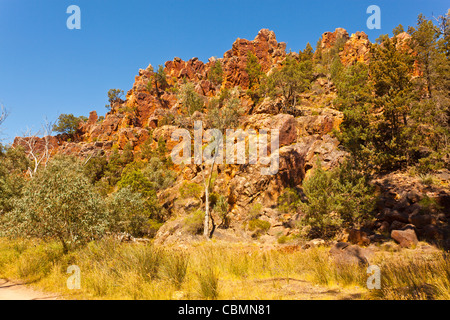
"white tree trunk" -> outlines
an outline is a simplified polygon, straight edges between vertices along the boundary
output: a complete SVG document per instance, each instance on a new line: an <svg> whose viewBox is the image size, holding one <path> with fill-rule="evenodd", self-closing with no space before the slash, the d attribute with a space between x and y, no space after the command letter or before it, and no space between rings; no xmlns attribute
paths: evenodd
<svg viewBox="0 0 450 320"><path fill-rule="evenodd" d="M204 237L207 239L209 239L209 185L206 185L205 183L205 209L204 228Z"/></svg>

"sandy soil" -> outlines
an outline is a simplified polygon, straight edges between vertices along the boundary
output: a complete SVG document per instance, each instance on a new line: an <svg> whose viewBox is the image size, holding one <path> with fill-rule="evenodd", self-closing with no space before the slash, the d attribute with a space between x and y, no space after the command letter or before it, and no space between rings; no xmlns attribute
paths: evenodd
<svg viewBox="0 0 450 320"><path fill-rule="evenodd" d="M0 279L0 300L54 300L58 299L58 296L38 291L28 288L25 284L15 283L9 281L4 279Z"/></svg>

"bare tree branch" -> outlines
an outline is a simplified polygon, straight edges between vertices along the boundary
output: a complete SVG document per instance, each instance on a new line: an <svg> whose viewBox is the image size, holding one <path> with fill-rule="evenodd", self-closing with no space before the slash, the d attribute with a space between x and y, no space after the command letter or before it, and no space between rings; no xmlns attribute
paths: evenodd
<svg viewBox="0 0 450 320"><path fill-rule="evenodd" d="M25 152L29 158L33 161L33 168L29 167L27 171L31 178L33 178L37 171L40 165L44 165L45 168L50 159L54 147L51 141L53 129L53 123L44 118L44 122L42 125L41 130L37 132L33 132L29 129L23 133L22 137L18 137L18 144L25 148ZM43 138L38 137L43 134Z"/></svg>
<svg viewBox="0 0 450 320"><path fill-rule="evenodd" d="M0 105L0 125L5 121L8 115L8 113L5 107L1 104Z"/></svg>

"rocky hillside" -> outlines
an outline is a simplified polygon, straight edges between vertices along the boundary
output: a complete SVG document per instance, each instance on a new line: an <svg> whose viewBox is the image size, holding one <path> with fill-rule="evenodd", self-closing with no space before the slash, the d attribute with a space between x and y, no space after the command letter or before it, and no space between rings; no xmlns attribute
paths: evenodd
<svg viewBox="0 0 450 320"><path fill-rule="evenodd" d="M197 94L201 96L206 105L226 89L236 89L242 112L238 126L243 129L271 128L280 130L280 171L274 176L262 176L258 165L219 165L212 192L223 195L228 199L229 209L227 228L217 228L214 236L232 240L252 239L258 236L261 241L275 242L281 236L289 236L296 233L295 224L301 213L282 213L277 210L278 198L285 188L301 187L303 180L320 160L325 169L336 167L345 159L346 153L341 147L335 133L339 131L344 115L335 108L336 88L327 74L314 71L310 89L300 94L300 98L293 110L284 113L282 97L266 97L259 100L252 99L247 92L251 87L251 80L247 70L249 57L255 55L264 75L268 75L281 67L288 56L298 60L299 53L286 53L286 44L277 40L273 31L262 29L253 40L237 39L229 51L225 52L222 58L211 58L205 63L194 57L188 61L177 58L166 62L163 70L167 81L155 88L149 87L157 73L151 65L139 71L133 86L127 93L125 98L112 102L110 111L101 120L95 111L91 112L87 121L82 123L74 135L65 134L49 138L53 154L75 155L85 159L95 156L109 157L115 149L120 152L127 147L138 153L145 147L156 150L159 143L164 142L169 151L177 143L171 140L171 133L179 127L168 120L169 115L176 116L182 114L177 87L186 82L192 83ZM443 170L441 182L430 187L405 175L395 174L376 177L373 182L377 186L380 197L377 208L377 220L368 230L362 231L355 242L380 241L390 236L393 230L403 231L411 229L421 238L445 242L450 237L447 221L450 216L450 194L448 186L448 176ZM204 193L198 198L181 199L179 190L186 182L203 185L202 165L174 166L173 170L178 173L176 181L170 188L158 192L158 198L161 204L170 214L170 218L159 231L156 237L158 242L172 242L194 237L183 228L184 219L195 208L201 206L204 201ZM320 52L322 58L339 43L344 44L338 56L345 67L357 62L366 63L371 59L371 44L365 32L358 32L350 36L346 30L340 28L332 32L323 33L315 53L315 59ZM259 220L268 222L268 228L261 236L248 228L248 214L257 203L263 206L257 214ZM399 34L398 50L410 50L407 45L408 33ZM218 61L222 66L221 82L213 81L211 76ZM193 113L190 121L205 119L206 109ZM217 226L225 225L222 217L213 211L212 216ZM433 200L436 207L428 210L430 206L423 198ZM15 143L24 145L23 140L17 138ZM421 76L417 68L412 76ZM41 139L36 144L45 144Z"/></svg>

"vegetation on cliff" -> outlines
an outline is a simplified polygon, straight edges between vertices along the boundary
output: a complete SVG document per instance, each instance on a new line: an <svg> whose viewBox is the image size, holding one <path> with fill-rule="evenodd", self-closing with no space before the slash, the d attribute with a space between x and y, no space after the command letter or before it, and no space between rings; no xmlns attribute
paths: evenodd
<svg viewBox="0 0 450 320"><path fill-rule="evenodd" d="M261 30L253 41L238 39L222 59L211 58L206 64L195 58L187 61L176 58L155 70L151 66L140 70L133 87L125 96L121 89L108 91L109 111L102 120L93 112L89 118L61 115L53 130L61 134L50 139L27 137L15 140L14 145L0 149L0 218L2 234L59 239L66 251L109 233L128 233L136 237L155 237L166 240L164 225L172 231L182 224L188 236L202 233L209 238L217 231L244 230L250 239L336 238L347 228L369 229L379 234L382 222L387 222L389 231L415 219L410 217L391 218L385 211L399 209L379 202L381 192L372 184L374 178L401 170L416 174L438 174L450 169L450 72L449 17L447 12L436 23L420 14L416 25L406 31L397 26L392 37L385 35L372 44L363 32L349 36L343 28L323 35L315 50L308 44L303 51L286 53L286 44L277 42L273 31ZM177 165L171 162L172 134L178 127L193 131L194 121L202 121L205 129L217 129L226 137L226 129L272 128L280 131L280 170L275 176L264 177L250 166L218 163ZM415 196L408 196L408 206L421 206L419 212L412 209L410 213L427 212L427 224L414 226L425 235L435 232L435 240L444 246L449 234L446 214L441 203L426 211ZM204 213L204 227L198 225L199 211ZM261 209L249 219L252 208L259 205ZM448 187L444 182L441 194L446 195Z"/></svg>

